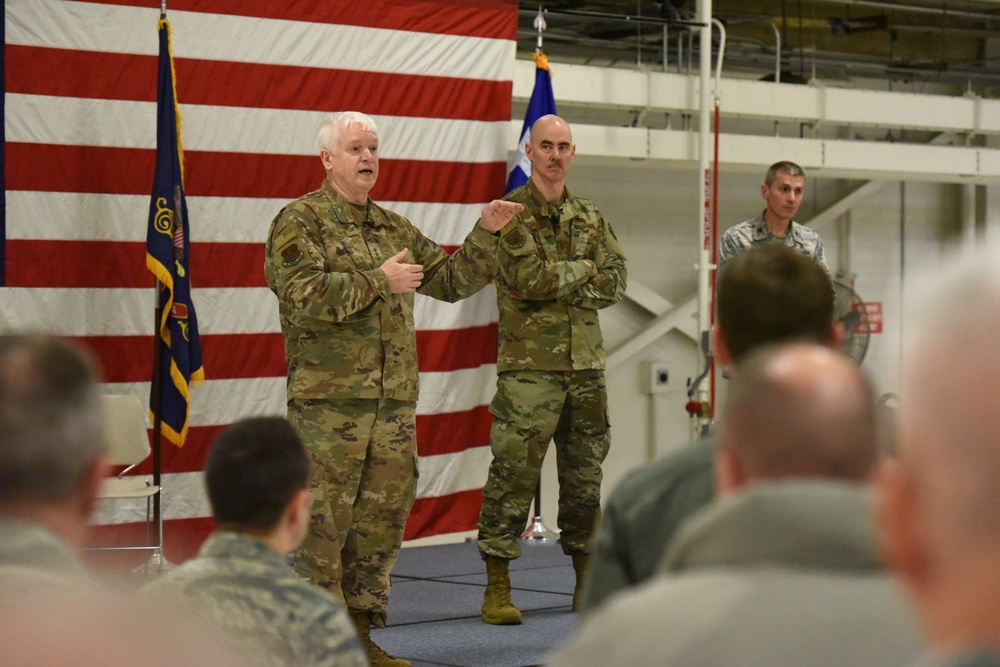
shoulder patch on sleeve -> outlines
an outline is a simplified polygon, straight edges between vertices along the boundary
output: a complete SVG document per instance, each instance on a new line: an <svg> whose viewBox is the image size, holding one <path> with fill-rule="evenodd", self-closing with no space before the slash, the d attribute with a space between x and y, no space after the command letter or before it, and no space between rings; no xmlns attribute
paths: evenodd
<svg viewBox="0 0 1000 667"><path fill-rule="evenodd" d="M290 245L281 249L280 253L282 258L282 265L285 267L290 267L299 263L302 259L303 255L296 242Z"/></svg>
<svg viewBox="0 0 1000 667"><path fill-rule="evenodd" d="M504 242L511 248L517 249L523 246L525 242L525 238L523 234L520 230L516 229L504 237Z"/></svg>

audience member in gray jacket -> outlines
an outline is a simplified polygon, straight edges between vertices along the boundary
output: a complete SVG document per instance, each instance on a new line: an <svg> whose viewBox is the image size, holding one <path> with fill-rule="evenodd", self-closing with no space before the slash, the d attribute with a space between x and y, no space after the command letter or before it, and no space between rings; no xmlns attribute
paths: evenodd
<svg viewBox="0 0 1000 667"><path fill-rule="evenodd" d="M730 387L727 409L719 426L719 448L715 460L720 500L691 517L668 548L657 577L644 586L624 592L587 617L577 636L552 662L553 667L623 665L801 666L907 665L920 653L918 636L905 601L882 572L874 542L867 482L879 456L872 391L853 360L821 346L796 344L755 352L741 366Z"/></svg>
<svg viewBox="0 0 1000 667"><path fill-rule="evenodd" d="M879 479L879 521L884 556L915 604L929 650L921 666L974 667L1000 667L1000 420L1000 356L997 349L997 333L1000 329L1000 251L994 246L974 258L962 257L949 270L935 273L932 284L915 285L912 293L920 295L920 300L909 304L905 311L917 318L907 323L900 410L900 445L897 459L884 467Z"/></svg>
<svg viewBox="0 0 1000 667"><path fill-rule="evenodd" d="M684 519L713 500L715 479L713 467L716 439L710 434L638 469L620 482L606 500L592 549L590 566L581 596L584 611L594 609L618 591L647 581ZM713 354L720 365L734 371L744 357L761 346L789 341L806 341L837 348L843 335L834 321L834 299L827 274L815 261L791 248L775 245L749 248L738 254L720 275L717 290L718 323L713 332Z"/></svg>

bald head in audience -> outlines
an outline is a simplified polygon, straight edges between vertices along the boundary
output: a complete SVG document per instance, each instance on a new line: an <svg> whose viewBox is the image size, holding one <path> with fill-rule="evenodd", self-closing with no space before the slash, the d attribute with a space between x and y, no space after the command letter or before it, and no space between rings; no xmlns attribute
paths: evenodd
<svg viewBox="0 0 1000 667"><path fill-rule="evenodd" d="M994 247L973 259L964 258L917 291L923 298L906 310L919 318L906 327L909 343L903 369L898 460L884 467L880 480L879 512L884 555L914 600L932 650L942 656L981 650L992 651L994 661L981 664L1000 664L1000 529L1000 347L1000 255Z"/></svg>
<svg viewBox="0 0 1000 667"><path fill-rule="evenodd" d="M749 356L730 385L726 410L719 427L719 448L716 461L717 487L720 495L729 495L754 482L793 478L821 478L860 482L868 480L878 456L875 410L871 387L854 362L839 352L818 345L790 344L766 348Z"/></svg>

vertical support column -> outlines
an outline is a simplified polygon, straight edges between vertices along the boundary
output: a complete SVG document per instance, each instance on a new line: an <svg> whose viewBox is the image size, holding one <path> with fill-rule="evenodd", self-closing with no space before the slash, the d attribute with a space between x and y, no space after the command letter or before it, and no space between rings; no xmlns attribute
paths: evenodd
<svg viewBox="0 0 1000 667"><path fill-rule="evenodd" d="M710 92L712 45L711 23L712 15L712 0L698 0L698 21L703 25L699 30L699 85L698 184L701 201L699 226L701 242L699 249L698 272L698 320L699 338L702 344L707 346L708 333L711 325L711 272L714 268L711 264L711 245L715 242L711 233L712 180L710 168L711 146L711 130L710 119L713 106ZM697 387L696 400L704 405L710 401L710 383L704 380ZM706 365L708 360L706 356L701 362Z"/></svg>
<svg viewBox="0 0 1000 667"><path fill-rule="evenodd" d="M984 203L985 240L994 243L1000 244L1000 184L988 184L981 187Z"/></svg>
<svg viewBox="0 0 1000 667"><path fill-rule="evenodd" d="M962 190L960 202L961 218L961 239L960 244L963 254L970 254L975 251L976 243L976 219L977 187L973 184L964 184L960 186Z"/></svg>

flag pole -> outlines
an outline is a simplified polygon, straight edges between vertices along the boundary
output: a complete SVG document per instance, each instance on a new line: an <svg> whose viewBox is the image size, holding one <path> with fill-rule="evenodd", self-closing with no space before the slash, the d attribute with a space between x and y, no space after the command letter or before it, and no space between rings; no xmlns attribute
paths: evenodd
<svg viewBox="0 0 1000 667"><path fill-rule="evenodd" d="M554 541L557 537L545 526L541 513L541 469L539 475L534 495L532 518L525 531L520 535L520 539L535 542L545 543ZM543 56L543 33L547 26L546 22L543 16L543 10L540 4L533 25L537 31L536 47L535 52L536 59Z"/></svg>
<svg viewBox="0 0 1000 667"><path fill-rule="evenodd" d="M153 485L161 490L153 496L153 520L155 543L159 547L150 558L155 572L163 572L167 567L167 562L163 554L161 465L162 459L161 434L162 416L162 356L161 325L163 311L159 294L162 288L158 276L155 281L154 334L153 368L150 403L152 407L152 463ZM166 0L160 0L160 21L166 18Z"/></svg>
<svg viewBox="0 0 1000 667"><path fill-rule="evenodd" d="M161 324L163 312L160 297L161 283L158 277L155 282L154 334L153 369L151 391L151 403L153 415L152 424L152 463L153 485L160 488L160 492L153 495L153 520L155 543L160 548L153 552L152 558L155 571L162 571L166 565L166 560L163 555L162 514L161 458L162 452L161 444L162 404L162 355Z"/></svg>
<svg viewBox="0 0 1000 667"><path fill-rule="evenodd" d="M161 572L168 568L163 552L162 515L162 497L163 493L161 482L162 445L161 441L162 421L162 353L161 326L163 310L159 294L162 288L160 279L157 277L155 281L154 295L155 299L154 312L154 333L153 370L151 383L152 431L152 462L153 484L161 490L153 496L153 519L155 543L159 547L152 556L154 571ZM165 20L167 0L160 0L160 20Z"/></svg>

